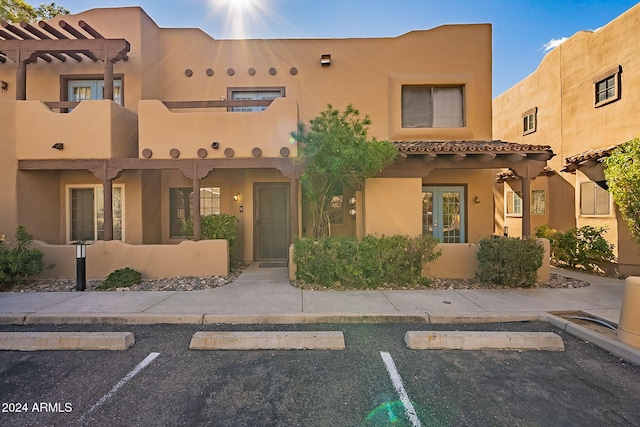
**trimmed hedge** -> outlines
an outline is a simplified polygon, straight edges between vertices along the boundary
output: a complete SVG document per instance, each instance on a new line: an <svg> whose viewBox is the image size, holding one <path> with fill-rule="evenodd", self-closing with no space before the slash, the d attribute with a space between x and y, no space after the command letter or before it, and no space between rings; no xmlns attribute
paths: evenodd
<svg viewBox="0 0 640 427"><path fill-rule="evenodd" d="M536 283L538 270L542 265L544 253L544 247L533 238L526 239L492 236L479 241L477 256L479 263L479 271L475 276L482 282L504 286L528 288Z"/></svg>
<svg viewBox="0 0 640 427"><path fill-rule="evenodd" d="M430 236L411 238L407 236L388 236L376 237L368 235L360 241L351 237L336 238L300 239L294 245L294 261L297 265L297 278L305 283L314 284L329 288L337 285L357 289L373 289L386 284L397 284L413 285L426 283L421 274L423 262L433 262L441 253L434 250L438 240Z"/></svg>

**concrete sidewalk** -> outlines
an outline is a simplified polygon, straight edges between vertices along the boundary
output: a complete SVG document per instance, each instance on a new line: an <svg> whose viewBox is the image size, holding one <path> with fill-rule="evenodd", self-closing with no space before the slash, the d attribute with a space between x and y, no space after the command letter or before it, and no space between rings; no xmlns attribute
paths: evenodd
<svg viewBox="0 0 640 427"><path fill-rule="evenodd" d="M312 291L295 288L289 284L288 269L280 267L260 268L258 263L254 263L245 270L234 283L219 288L197 291L31 292L0 293L0 324L12 325L55 324L144 324L167 323L212 324L278 324L368 322L418 322L436 324L482 323L524 321L543 321L597 345L614 354L640 366L640 351L617 341L613 331L604 334L554 315L549 312L579 311L617 325L624 292L624 281L553 268L554 273L591 282L589 287L565 289L423 290L363 291Z"/></svg>
<svg viewBox="0 0 640 427"><path fill-rule="evenodd" d="M553 269L554 273L589 281L592 285L584 288L559 289L442 290L344 291L311 291L298 289L289 284L287 268L259 268L259 264L255 263L246 269L234 283L219 288L197 291L36 292L0 293L0 324L115 323L284 323L362 321L397 321L416 320L434 323L535 320L545 313L553 311L582 311L617 324L623 295L623 280L599 277L577 272Z"/></svg>

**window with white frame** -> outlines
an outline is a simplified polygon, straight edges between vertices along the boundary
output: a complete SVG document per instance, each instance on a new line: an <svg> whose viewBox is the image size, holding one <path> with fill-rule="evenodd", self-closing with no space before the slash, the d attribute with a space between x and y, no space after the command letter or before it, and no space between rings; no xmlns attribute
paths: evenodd
<svg viewBox="0 0 640 427"><path fill-rule="evenodd" d="M522 115L523 119L523 135L531 134L535 132L537 127L537 107L527 111Z"/></svg>
<svg viewBox="0 0 640 427"><path fill-rule="evenodd" d="M580 209L581 215L603 215L605 216L610 215L610 208L611 204L609 192L598 185L594 182L583 182L580 186Z"/></svg>
<svg viewBox="0 0 640 427"><path fill-rule="evenodd" d="M184 226L188 220L192 219L193 203L193 190L190 186L183 188L170 188L170 238L185 238L192 237L185 233ZM200 216L204 216L216 214L220 214L220 187L204 187L200 189Z"/></svg>
<svg viewBox="0 0 640 427"><path fill-rule="evenodd" d="M67 79L68 97L68 101L72 101L75 102L85 100L99 100L104 99L104 80L100 79ZM120 78L114 78L113 101L123 106L122 79Z"/></svg>
<svg viewBox="0 0 640 427"><path fill-rule="evenodd" d="M413 85L403 85L402 90L402 98L401 103L403 128L456 128L465 126L464 115L464 86L435 86Z"/></svg>
<svg viewBox="0 0 640 427"><path fill-rule="evenodd" d="M82 186L68 186L67 196L68 200L68 234L67 238L68 242L87 240L104 240L104 193L102 185L84 185ZM113 240L123 240L124 234L124 185L113 185L112 192L113 234Z"/></svg>
<svg viewBox="0 0 640 427"><path fill-rule="evenodd" d="M273 99L285 96L285 89L282 87L278 87L274 88L228 88L228 99L233 100L273 100ZM229 111L238 112L256 112L263 111L268 107L264 106L249 106L245 107L230 107Z"/></svg>
<svg viewBox="0 0 640 427"><path fill-rule="evenodd" d="M621 82L621 67L619 66L598 76L594 79L595 101L595 107L599 107L610 103L616 101L621 98L621 92L620 88Z"/></svg>
<svg viewBox="0 0 640 427"><path fill-rule="evenodd" d="M531 190L531 214L542 215L546 214L546 190Z"/></svg>
<svg viewBox="0 0 640 427"><path fill-rule="evenodd" d="M515 191L509 190L506 195L506 212L508 216L522 216L522 199L520 195Z"/></svg>

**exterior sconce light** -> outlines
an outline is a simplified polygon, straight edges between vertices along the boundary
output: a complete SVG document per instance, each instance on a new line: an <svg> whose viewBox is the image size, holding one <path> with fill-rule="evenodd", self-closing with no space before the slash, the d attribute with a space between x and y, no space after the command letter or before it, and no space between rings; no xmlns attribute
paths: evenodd
<svg viewBox="0 0 640 427"><path fill-rule="evenodd" d="M64 144L62 143L55 143L52 147L53 149L62 150L64 148Z"/></svg>
<svg viewBox="0 0 640 427"><path fill-rule="evenodd" d="M220 142L215 141L213 143L212 141L211 148L214 149L219 149L220 144L218 143Z"/></svg>
<svg viewBox="0 0 640 427"><path fill-rule="evenodd" d="M86 241L79 241L75 242L76 248L76 271L77 275L76 282L76 291L84 291L86 288Z"/></svg>
<svg viewBox="0 0 640 427"><path fill-rule="evenodd" d="M8 82L2 80L0 84L2 92L3 92L7 91L8 87Z"/></svg>
<svg viewBox="0 0 640 427"><path fill-rule="evenodd" d="M481 202L480 201L479 195L478 197L477 195L473 197L474 204L475 203L477 204Z"/></svg>
<svg viewBox="0 0 640 427"><path fill-rule="evenodd" d="M349 211L349 215L354 218L355 218L356 214L356 209L355 207L356 203L356 199L355 197L351 197L349 200L349 204L351 205Z"/></svg>
<svg viewBox="0 0 640 427"><path fill-rule="evenodd" d="M331 64L331 55L329 54L323 54L322 53L320 62L322 66L330 66Z"/></svg>
<svg viewBox="0 0 640 427"><path fill-rule="evenodd" d="M509 231L509 226L504 226L503 229L503 233L504 237L508 237Z"/></svg>
<svg viewBox="0 0 640 427"><path fill-rule="evenodd" d="M233 197L234 201L238 201L240 197L240 193L235 193Z"/></svg>

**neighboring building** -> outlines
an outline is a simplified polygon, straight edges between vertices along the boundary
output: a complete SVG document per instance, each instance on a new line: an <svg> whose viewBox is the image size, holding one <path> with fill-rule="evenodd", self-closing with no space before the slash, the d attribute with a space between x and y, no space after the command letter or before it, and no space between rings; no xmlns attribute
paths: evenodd
<svg viewBox="0 0 640 427"><path fill-rule="evenodd" d="M608 227L607 238L615 246L620 274L640 274L640 258L637 247L630 241L630 234L608 192L600 161L613 147L640 135L640 30L640 5L636 5L616 19L594 32L585 31L579 32L546 55L535 72L496 98L493 103L493 137L530 144L549 144L557 156L549 162L550 169L532 183L531 198L532 229L544 224L560 230L588 225ZM518 180L507 180L504 189L504 220L512 235L521 233L519 217L522 213Z"/></svg>
<svg viewBox="0 0 640 427"><path fill-rule="evenodd" d="M307 122L331 104L342 110L350 102L372 118L371 135L397 143L401 159L357 191L348 188L332 203L333 235L432 233L448 243L472 242L495 232L493 178L497 169L510 167L535 177L553 155L547 146L493 141L491 125L491 25L447 25L394 38L359 39L215 40L198 29L161 29L139 7L92 10L36 24L4 24L0 34L0 79L7 84L0 94L0 124L2 131L0 230L10 234L17 224L25 225L36 239L62 246L80 239L119 239L131 244L175 244L185 239L181 225L193 216L195 241L200 237L200 214L229 213L239 217L236 256L245 261L285 260L293 237L310 234L311 228L300 195L301 162L297 158L298 146L290 135L299 122Z"/></svg>

